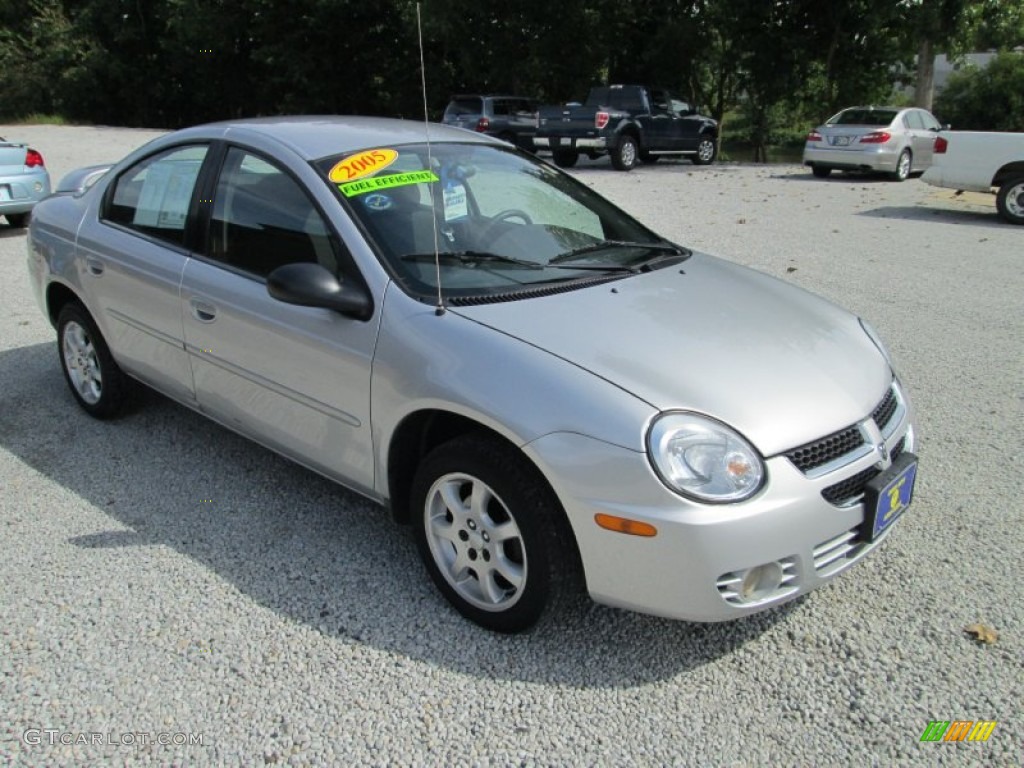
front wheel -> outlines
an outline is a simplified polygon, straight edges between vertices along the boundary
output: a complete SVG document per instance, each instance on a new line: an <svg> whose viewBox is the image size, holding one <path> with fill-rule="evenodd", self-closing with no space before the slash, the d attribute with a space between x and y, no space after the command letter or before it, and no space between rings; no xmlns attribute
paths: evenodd
<svg viewBox="0 0 1024 768"><path fill-rule="evenodd" d="M117 414L125 404L130 390L129 381L115 362L104 339L88 312L79 303L69 303L61 311L58 318L58 341L62 368L69 387L81 407L91 415L98 418L108 418Z"/></svg>
<svg viewBox="0 0 1024 768"><path fill-rule="evenodd" d="M898 158L895 172L892 175L892 179L898 182L905 181L910 175L912 164L912 158L910 150L903 150Z"/></svg>
<svg viewBox="0 0 1024 768"><path fill-rule="evenodd" d="M1008 180L1001 185L997 197L997 209L1002 217L1011 224L1024 225L1024 176L1020 176Z"/></svg>
<svg viewBox="0 0 1024 768"><path fill-rule="evenodd" d="M533 466L517 450L489 437L463 436L436 447L422 462L413 481L411 500L417 546L432 580L452 605L467 618L488 629L503 632L519 632L531 628L547 609L552 611L575 593L577 554L564 512Z"/></svg>
<svg viewBox="0 0 1024 768"><path fill-rule="evenodd" d="M625 134L620 137L617 145L610 153L613 166L616 170L623 171L628 171L633 169L636 165L639 158L639 152L636 140L632 135Z"/></svg>
<svg viewBox="0 0 1024 768"><path fill-rule="evenodd" d="M717 146L715 140L710 137L703 137L700 141L695 155L690 158L694 165L709 165L714 161L717 151Z"/></svg>

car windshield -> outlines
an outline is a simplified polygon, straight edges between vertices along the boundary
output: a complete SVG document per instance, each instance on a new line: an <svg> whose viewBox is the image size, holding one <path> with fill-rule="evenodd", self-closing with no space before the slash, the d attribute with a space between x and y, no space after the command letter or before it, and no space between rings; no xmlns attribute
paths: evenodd
<svg viewBox="0 0 1024 768"><path fill-rule="evenodd" d="M877 109L858 109L845 110L827 121L829 125L849 125L882 126L890 125L896 116L897 110Z"/></svg>
<svg viewBox="0 0 1024 768"><path fill-rule="evenodd" d="M616 278L678 262L690 252L664 240L575 179L530 156L494 145L441 143L431 145L386 146L325 158L315 163L368 236L387 269L408 292L425 300L436 300L439 276L443 295L457 300L512 298L524 292L534 292L537 287L576 284Z"/></svg>

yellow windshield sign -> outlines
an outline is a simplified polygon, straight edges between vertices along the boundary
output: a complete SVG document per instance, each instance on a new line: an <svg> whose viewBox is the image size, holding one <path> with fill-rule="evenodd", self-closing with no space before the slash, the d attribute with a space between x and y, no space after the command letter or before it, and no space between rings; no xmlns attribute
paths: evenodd
<svg viewBox="0 0 1024 768"><path fill-rule="evenodd" d="M436 182L440 181L438 176L429 170L424 170L369 178L343 183L338 185L339 190L347 197L352 197L374 191L415 184Z"/></svg>
<svg viewBox="0 0 1024 768"><path fill-rule="evenodd" d="M398 151L388 148L381 148L361 152L337 163L329 172L329 178L333 181L338 183L352 181L380 171L392 164L398 158Z"/></svg>

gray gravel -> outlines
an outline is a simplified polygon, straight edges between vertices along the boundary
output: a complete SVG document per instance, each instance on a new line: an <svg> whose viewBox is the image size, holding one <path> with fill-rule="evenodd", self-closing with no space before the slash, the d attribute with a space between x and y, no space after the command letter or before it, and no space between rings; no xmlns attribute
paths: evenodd
<svg viewBox="0 0 1024 768"><path fill-rule="evenodd" d="M604 162L584 162L573 173L666 235L825 295L870 319L888 341L918 411L921 465L916 502L881 551L832 585L784 609L737 623L693 626L590 605L537 633L515 638L488 634L458 617L427 582L410 537L375 506L153 394L128 416L105 425L76 408L61 378L53 333L28 293L24 234L0 226L0 708L0 759L15 765L153 764L224 765L778 765L1021 764L1024 747L1021 558L1024 536L1020 481L1024 466L1024 230L1000 222L992 198L863 178L814 179L798 167L665 163L617 174ZM73 167L115 159L157 133L105 128L0 126L0 136L30 140L45 156L55 180ZM929 720L999 720L988 743L919 743ZM977 621L999 630L997 644L980 646L962 630ZM202 745L154 745L157 733L202 735Z"/></svg>

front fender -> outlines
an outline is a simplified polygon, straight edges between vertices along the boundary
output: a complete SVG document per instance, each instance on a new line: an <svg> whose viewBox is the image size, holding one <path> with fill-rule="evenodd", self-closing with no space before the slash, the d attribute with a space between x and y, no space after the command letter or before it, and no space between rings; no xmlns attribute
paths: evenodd
<svg viewBox="0 0 1024 768"><path fill-rule="evenodd" d="M582 434L629 451L644 451L644 428L656 410L644 401L592 373L553 354L462 315L454 308L438 316L434 308L409 297L391 284L383 300L381 326L373 364L371 399L373 441L378 469L387 467L393 436L406 418L422 410L448 411L480 424L520 447L552 432ZM376 489L383 499L388 496L387 472L377 471Z"/></svg>

